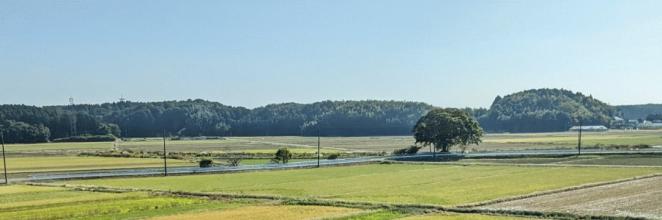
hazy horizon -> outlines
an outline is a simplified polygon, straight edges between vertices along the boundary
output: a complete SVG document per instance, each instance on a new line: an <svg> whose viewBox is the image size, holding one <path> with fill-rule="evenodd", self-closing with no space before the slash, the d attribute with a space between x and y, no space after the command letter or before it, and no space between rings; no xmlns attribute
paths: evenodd
<svg viewBox="0 0 662 220"><path fill-rule="evenodd" d="M284 102L308 103L326 100L391 100L424 102L439 107L489 107L494 97L524 90L542 88L562 88L589 95L612 105L662 103L662 73L662 26L661 1L430 1L202 1L190 2L168 1L26 1L0 0L0 76L3 83L0 92L0 104L66 105L70 96L79 104L95 104L118 101L121 96L135 102L201 99L250 108Z"/></svg>

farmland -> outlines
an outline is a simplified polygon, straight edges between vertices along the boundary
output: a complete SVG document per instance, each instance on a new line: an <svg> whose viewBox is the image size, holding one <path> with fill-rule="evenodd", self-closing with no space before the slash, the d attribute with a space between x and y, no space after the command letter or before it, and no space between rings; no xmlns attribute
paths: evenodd
<svg viewBox="0 0 662 220"><path fill-rule="evenodd" d="M63 188L37 187L16 185L14 186L0 187L0 213L0 219L14 220L21 219L94 219L105 218L109 219L124 218L143 218L158 215L173 214L186 211L231 208L244 205L240 203L228 203L209 201L201 199L175 198L156 196L151 196L146 193L139 192L133 193L104 193L71 191Z"/></svg>
<svg viewBox="0 0 662 220"><path fill-rule="evenodd" d="M652 155L633 155L591 155L575 156L553 157L535 157L513 158L491 159L465 159L457 161L453 163L470 164L488 164L492 163L507 164L543 164L566 165L601 165L608 166L612 165L621 166L662 166L662 156L658 154Z"/></svg>
<svg viewBox="0 0 662 220"><path fill-rule="evenodd" d="M597 168L575 167L523 167L477 166L413 165L393 164L389 165L369 165L315 169L241 173L218 175L177 176L165 179L157 177L72 181L68 184L92 185L112 187L201 192L212 192L236 194L267 195L321 199L394 203L447 205L458 205L561 188L590 183L608 181L662 172L661 168ZM552 178L556 181L547 181Z"/></svg>
<svg viewBox="0 0 662 220"><path fill-rule="evenodd" d="M305 169L162 177L141 177L59 181L55 184L67 184L67 188L12 185L0 188L0 219L205 219L334 219L338 220L389 219L423 220L432 219L527 219L526 217L492 213L472 214L385 209L381 205L429 206L458 207L554 190L560 192L522 200L514 200L476 208L518 211L565 212L576 214L617 216L622 215L656 217L661 215L656 202L660 196L653 181L635 181L569 191L583 196L575 198L562 190L584 185L614 181L662 173L662 157L654 154L635 154L631 155L586 155L578 156L469 159L425 164L391 163ZM163 161L159 157L164 143L158 138L135 138L116 142L24 144L7 145L10 178L24 177L35 173L154 167L161 167ZM242 165L269 163L269 158L279 147L286 147L296 154L307 154L290 162L297 162L316 154L317 137L227 137L218 139L182 140L167 140L166 144L173 157L168 160L169 166L197 166L194 158L172 159L189 152L207 156L217 163L225 164L228 157L215 157L213 153L250 156L241 160ZM543 134L488 134L480 146L469 147L474 151L521 150L528 149L556 149L575 146L576 133L547 133ZM388 152L411 145L414 138L407 136L383 136L379 137L321 137L322 155L339 153ZM662 144L662 132L658 131L587 133L583 139L586 147L647 144L654 147ZM153 190L230 196L219 199L153 194ZM132 189L136 192L115 193L78 191L77 187L84 186ZM335 202L379 204L379 208L346 207ZM602 209L589 209L582 205L582 198L593 198ZM116 152L128 157L84 156L98 152ZM601 201L618 201L619 207L602 205ZM301 204L287 201L319 201L323 204ZM262 200L242 198L256 196Z"/></svg>
<svg viewBox="0 0 662 220"><path fill-rule="evenodd" d="M14 220L25 219L143 219L147 218L166 219L213 218L232 219L253 219L257 216L274 216L270 219L308 219L322 217L335 217L352 215L363 211L358 209L314 206L291 206L244 200L213 200L190 198L183 198L152 195L142 192L120 193L110 193L75 191L63 188L13 185L15 186L0 187L0 219Z"/></svg>
<svg viewBox="0 0 662 220"><path fill-rule="evenodd" d="M660 185L661 177L652 178L616 184L547 195L497 204L485 207L488 209L513 209L522 210L545 211L572 212L588 215L628 216L651 218L660 218L662 214L662 183Z"/></svg>
<svg viewBox="0 0 662 220"><path fill-rule="evenodd" d="M119 158L97 157L60 156L47 157L41 156L39 157L18 157L14 158L10 157L6 160L9 168L10 166L9 173L31 173L42 172L65 171L74 171L89 170L108 169L131 168L160 167L163 165L163 160L154 158ZM187 161L177 160L169 160L169 166L191 166L196 164ZM4 166L0 163L0 169Z"/></svg>
<svg viewBox="0 0 662 220"><path fill-rule="evenodd" d="M298 153L316 153L317 137L283 136L267 136L265 137L230 137L218 139L200 140L167 140L167 147L170 152L241 152L256 153L273 152L280 147L287 147ZM133 138L125 141L111 142L65 143L17 144L7 145L7 153L21 155L75 155L81 152L107 151L113 149L153 152L158 152L162 150L164 144L160 138ZM483 139L483 143L477 146L469 146L470 150L481 151L571 148L576 147L577 133L567 132L556 133L499 134L487 134ZM321 137L322 152L328 153L361 151L366 152L389 152L412 145L415 140L410 136L379 136L375 137ZM582 138L585 147L619 145L631 145L646 144L652 146L662 146L662 131L612 131L599 133L585 133Z"/></svg>
<svg viewBox="0 0 662 220"><path fill-rule="evenodd" d="M262 219L287 220L310 219L327 219L350 220L401 219L405 220L428 219L450 220L457 219L473 219L477 220L488 219L528 219L503 216L491 216L472 214L439 213L419 216L400 212L328 206L302 205L288 205L273 201L238 199L211 200L203 198L186 198L135 192L114 193L81 191L66 188L17 185L0 187L0 219L14 220L77 219L146 219L165 220L188 219L234 219L239 220Z"/></svg>

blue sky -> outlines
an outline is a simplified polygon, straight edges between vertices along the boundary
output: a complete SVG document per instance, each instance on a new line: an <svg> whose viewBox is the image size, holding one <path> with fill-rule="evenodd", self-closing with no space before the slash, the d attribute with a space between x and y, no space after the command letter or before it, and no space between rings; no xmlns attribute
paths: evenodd
<svg viewBox="0 0 662 220"><path fill-rule="evenodd" d="M79 103L95 103L115 101L121 96L133 101L151 101L199 98L235 105L254 107L271 103L377 99L422 101L445 107L488 107L496 96L532 88L565 88L590 94L611 104L662 103L662 1L565 1L561 0L485 1L459 1L318 0L156 1L117 0L109 1L58 1L0 0L0 103L40 105L65 104L71 96Z"/></svg>

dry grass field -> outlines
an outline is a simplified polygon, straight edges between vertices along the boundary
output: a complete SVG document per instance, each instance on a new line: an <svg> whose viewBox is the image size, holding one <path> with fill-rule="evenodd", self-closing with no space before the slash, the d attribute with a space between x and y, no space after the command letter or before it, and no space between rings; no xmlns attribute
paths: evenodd
<svg viewBox="0 0 662 220"><path fill-rule="evenodd" d="M354 215L363 211L364 210L327 206L303 206L263 205L257 206L249 206L232 209L206 212L192 213L165 216L153 218L153 220L177 220L200 219L221 219L244 220L262 219L279 220L319 219L327 219L336 218Z"/></svg>
<svg viewBox="0 0 662 220"><path fill-rule="evenodd" d="M159 167L163 166L163 160L156 158L126 158L104 157L63 156L55 156L47 157L42 156L38 157L11 157L7 158L8 173L32 173L43 172L66 171L78 171L89 170L110 169L133 168ZM169 159L168 166L195 166L196 164L188 161ZM0 170L5 166L0 162Z"/></svg>
<svg viewBox="0 0 662 220"><path fill-rule="evenodd" d="M662 219L662 177L657 177L603 186L552 194L525 199L501 203L484 207L490 209L524 210L539 211L570 212L585 215L624 216Z"/></svg>
<svg viewBox="0 0 662 220"><path fill-rule="evenodd" d="M446 213L441 214L434 214L424 215L412 216L399 219L400 220L519 220L536 219L534 218L519 217L507 216L482 215L478 214L466 214Z"/></svg>
<svg viewBox="0 0 662 220"><path fill-rule="evenodd" d="M563 165L571 166L574 165L590 165L613 166L662 166L662 155L658 154L650 155L638 155L590 155L576 156L554 157L536 157L514 158L492 159L464 159L456 161L451 161L454 163L479 164L488 164L492 163L505 164L540 164Z"/></svg>
<svg viewBox="0 0 662 220"><path fill-rule="evenodd" d="M288 147L296 152L305 153L316 152L317 142L317 137L285 136L267 136L263 137L229 137L220 139L202 140L167 140L167 147L170 152L246 152L253 153L272 152L281 147ZM115 148L123 150L158 152L162 150L163 144L161 138L133 138L127 141L109 142L69 143L7 144L7 152L14 155L32 156L39 155L73 155L83 152L108 151ZM496 134L489 134L485 135L481 144L477 146L469 146L469 150L484 151L571 148L576 147L577 134L573 132L561 132L557 133ZM374 137L321 137L321 144L323 151L329 153L342 151L347 152L391 152L396 149L405 148L415 143L412 136L376 136ZM662 146L662 131L611 131L609 132L585 133L583 137L584 146L589 147L597 145L626 145L647 144L653 146Z"/></svg>

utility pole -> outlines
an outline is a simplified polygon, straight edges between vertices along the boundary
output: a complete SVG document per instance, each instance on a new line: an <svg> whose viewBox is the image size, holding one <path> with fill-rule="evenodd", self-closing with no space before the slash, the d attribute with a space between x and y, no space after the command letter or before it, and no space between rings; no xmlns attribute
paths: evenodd
<svg viewBox="0 0 662 220"><path fill-rule="evenodd" d="M4 138L3 131L0 131L0 142L2 146L2 154L3 160L4 176L5 184L8 184L7 169L5 153Z"/></svg>
<svg viewBox="0 0 662 220"><path fill-rule="evenodd" d="M163 130L163 151L164 169L164 176L167 176L168 174L167 163L167 159L166 142L166 138L165 127Z"/></svg>
<svg viewBox="0 0 662 220"><path fill-rule="evenodd" d="M578 139L578 156L581 155L581 147L582 131L582 121L580 118L579 122L579 126Z"/></svg>
<svg viewBox="0 0 662 220"><path fill-rule="evenodd" d="M320 165L320 128L318 124L317 129L317 166L319 169Z"/></svg>

